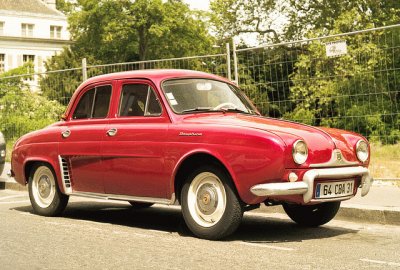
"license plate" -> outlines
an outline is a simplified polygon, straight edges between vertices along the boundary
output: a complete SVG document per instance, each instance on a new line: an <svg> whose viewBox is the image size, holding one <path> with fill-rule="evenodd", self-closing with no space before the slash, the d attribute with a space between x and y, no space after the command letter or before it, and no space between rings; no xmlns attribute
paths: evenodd
<svg viewBox="0 0 400 270"><path fill-rule="evenodd" d="M315 196L316 199L332 198L336 198L348 196L353 195L354 191L354 180L346 180L348 181L333 182L317 183L316 187Z"/></svg>

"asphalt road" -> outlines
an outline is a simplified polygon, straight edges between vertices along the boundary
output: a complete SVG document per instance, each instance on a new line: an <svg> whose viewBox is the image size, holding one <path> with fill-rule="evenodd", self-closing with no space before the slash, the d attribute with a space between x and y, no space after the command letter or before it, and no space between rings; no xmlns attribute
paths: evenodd
<svg viewBox="0 0 400 270"><path fill-rule="evenodd" d="M400 227L354 223L335 220L319 228L300 228L282 214L247 213L238 231L227 240L216 242L197 239L189 233L183 222L179 207L175 206L155 206L145 210L133 210L127 202L113 202L72 198L63 216L49 218L38 216L32 213L27 193L8 190L0 190L0 269L7 269L240 269L400 269Z"/></svg>

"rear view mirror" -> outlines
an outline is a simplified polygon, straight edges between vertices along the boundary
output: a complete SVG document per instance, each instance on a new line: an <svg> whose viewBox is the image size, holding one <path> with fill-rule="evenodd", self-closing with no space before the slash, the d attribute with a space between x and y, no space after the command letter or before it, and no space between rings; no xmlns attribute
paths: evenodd
<svg viewBox="0 0 400 270"><path fill-rule="evenodd" d="M212 84L208 82L203 82L205 83L201 82L203 83L197 83L196 85L196 89L200 91L210 91L212 88Z"/></svg>

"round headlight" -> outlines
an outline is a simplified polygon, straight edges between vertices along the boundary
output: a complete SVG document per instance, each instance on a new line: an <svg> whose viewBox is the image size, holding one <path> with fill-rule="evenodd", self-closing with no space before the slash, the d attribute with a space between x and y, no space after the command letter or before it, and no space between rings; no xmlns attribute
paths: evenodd
<svg viewBox="0 0 400 270"><path fill-rule="evenodd" d="M356 145L356 154L358 159L362 162L364 162L369 158L369 154L368 145L364 140L359 140Z"/></svg>
<svg viewBox="0 0 400 270"><path fill-rule="evenodd" d="M307 159L308 155L308 149L307 145L304 141L300 140L298 140L293 144L293 148L292 152L295 163L299 164L299 165L304 163Z"/></svg>

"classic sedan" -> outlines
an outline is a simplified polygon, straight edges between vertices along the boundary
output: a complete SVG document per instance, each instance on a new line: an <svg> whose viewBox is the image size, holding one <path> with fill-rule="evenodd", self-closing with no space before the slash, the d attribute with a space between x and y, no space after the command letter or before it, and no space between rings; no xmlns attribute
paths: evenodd
<svg viewBox="0 0 400 270"><path fill-rule="evenodd" d="M262 203L269 205L281 204L291 219L304 226L319 226L331 220L336 214L342 201L352 198L359 190L363 196L368 193L372 180L368 168L370 156L369 144L363 136L352 132L329 128L314 127L289 121L263 117L235 84L223 78L206 73L184 70L149 70L108 74L89 79L76 90L61 121L45 128L25 135L16 142L12 154L12 174L21 185L29 185L29 195L34 211L41 215L52 216L61 214L67 204L69 196L81 196L128 201L135 208L149 207L153 204L174 204L177 200L181 206L183 217L189 229L198 237L208 239L220 239L232 234L240 224L244 211L254 209Z"/></svg>
<svg viewBox="0 0 400 270"><path fill-rule="evenodd" d="M0 176L3 172L5 163L6 153L6 144L4 136L3 135L1 131L0 134Z"/></svg>

